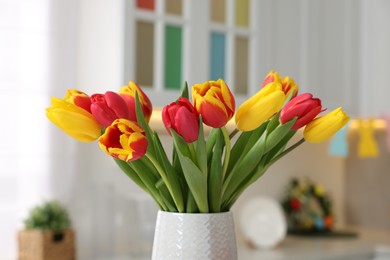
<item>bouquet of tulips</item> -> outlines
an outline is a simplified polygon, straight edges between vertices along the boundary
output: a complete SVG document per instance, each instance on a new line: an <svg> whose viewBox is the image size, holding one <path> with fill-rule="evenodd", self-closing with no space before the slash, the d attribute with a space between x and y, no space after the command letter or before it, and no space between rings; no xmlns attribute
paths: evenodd
<svg viewBox="0 0 390 260"><path fill-rule="evenodd" d="M149 121L153 109L150 101L146 94L133 82L121 88L118 93L109 91L104 94L94 94L90 96L78 90L68 90L64 99L52 98L52 106L46 110L49 120L77 141L90 142L98 139L99 146L104 152L113 157L119 167L140 187L151 196L163 211L194 213L224 212L229 210L244 190L262 176L272 164L305 141L316 143L326 140L347 123L349 117L339 108L323 116L318 116L323 110L321 100L308 93L298 95L298 87L290 77L279 77L277 72L271 71L266 77L260 90L235 110L235 99L227 85L222 79L193 85L190 100L187 84L183 89L182 95L174 102L164 107L162 111L162 120L173 141L173 155L168 157L157 133L150 128ZM303 139L287 147L290 139L304 126ZM236 129L229 133L225 125L235 116ZM206 137L204 130L204 125L212 127Z"/></svg>

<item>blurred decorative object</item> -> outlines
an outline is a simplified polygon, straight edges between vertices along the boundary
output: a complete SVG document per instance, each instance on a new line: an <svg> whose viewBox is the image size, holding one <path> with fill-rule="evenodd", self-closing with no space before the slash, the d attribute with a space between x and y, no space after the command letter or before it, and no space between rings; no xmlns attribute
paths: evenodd
<svg viewBox="0 0 390 260"><path fill-rule="evenodd" d="M258 180L267 170L273 164L305 141L317 143L329 138L348 122L349 118L340 107L323 116L317 116L323 111L320 99L314 97L309 93L298 95L298 87L290 77L280 78L277 72L271 71L267 76L262 87L257 93L243 103L237 110L233 94L223 79L193 85L190 98L188 87L185 83L181 96L162 110L162 121L172 138L173 150L171 159L166 153L157 133L149 127L149 118L152 105L144 92L135 83L129 82L127 93L107 91L103 94L93 94L88 100L88 95L80 91L69 90L64 99L52 98L52 107L47 108L47 117L62 130L78 141L89 142L98 139L99 146L104 152L112 157L125 174L154 199L161 211L185 213L215 213L228 212L247 187ZM303 138L288 147L289 142L301 127L305 128ZM228 133L226 125L235 115L236 129ZM179 251L191 243L182 244L178 239L175 248ZM204 131L204 125L211 127L207 136ZM209 226L209 233L216 227ZM232 255L230 259L235 259L238 255ZM238 135L234 144L231 140ZM178 235L184 230L177 230Z"/></svg>
<svg viewBox="0 0 390 260"><path fill-rule="evenodd" d="M377 157L379 153L378 148L378 146L375 139L373 125L374 120L372 119L369 119L365 120L360 120L358 121L359 125L359 130L360 136L358 146L358 154L360 158L375 157Z"/></svg>
<svg viewBox="0 0 390 260"><path fill-rule="evenodd" d="M346 157L348 156L349 146L348 142L347 137L348 124L347 124L337 132L331 140L329 148L329 154L333 156Z"/></svg>
<svg viewBox="0 0 390 260"><path fill-rule="evenodd" d="M287 217L288 223L289 231L294 232L322 232L329 231L333 228L334 222L333 204L329 195L325 191L323 187L319 184L313 183L307 176L306 178L294 179L293 178L287 187L285 196L282 201L282 205Z"/></svg>
<svg viewBox="0 0 390 260"><path fill-rule="evenodd" d="M384 114L381 116L384 121L385 121L387 134L386 138L387 144L387 149L390 154L390 113L386 114Z"/></svg>
<svg viewBox="0 0 390 260"><path fill-rule="evenodd" d="M25 226L25 230L19 231L18 235L19 253L19 260L72 260L76 259L75 240L75 236L74 232L71 228L71 224L69 216L65 208L63 208L57 201L49 201L33 208L30 212L28 217L24 222Z"/></svg>
<svg viewBox="0 0 390 260"><path fill-rule="evenodd" d="M241 210L239 217L239 222L244 238L248 244L252 247L264 249L272 249L282 242L287 233L287 224L283 210L278 202L271 198L258 196L260 197L255 197L249 200L245 204Z"/></svg>

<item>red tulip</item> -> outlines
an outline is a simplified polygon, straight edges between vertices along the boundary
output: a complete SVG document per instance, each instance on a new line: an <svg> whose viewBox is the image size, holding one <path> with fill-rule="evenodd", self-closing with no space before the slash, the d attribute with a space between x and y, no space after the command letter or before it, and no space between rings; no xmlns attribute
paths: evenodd
<svg viewBox="0 0 390 260"><path fill-rule="evenodd" d="M292 127L292 130L296 130L308 124L321 112L322 108L321 104L321 100L317 98L313 98L312 94L308 93L304 93L294 98L285 105L282 109L280 115L280 122L283 124L293 119L293 118L297 117L297 121L295 123Z"/></svg>
<svg viewBox="0 0 390 260"><path fill-rule="evenodd" d="M179 98L177 102L173 102L169 105L165 106L162 111L162 119L165 126L169 133L171 134L170 129L171 128L174 130L188 143L194 142L198 138L199 128L199 116L195 109L188 99L181 97L183 98Z"/></svg>
<svg viewBox="0 0 390 260"><path fill-rule="evenodd" d="M225 82L221 78L217 81L208 81L202 84L195 84L192 88L192 96L195 108L202 117L203 122L207 125L215 128L219 128L223 126L233 117L235 110L235 101L233 96L231 92Z"/></svg>
<svg viewBox="0 0 390 260"><path fill-rule="evenodd" d="M102 150L109 155L113 157L127 162L136 160L144 156L147 150L148 145L148 141L145 135L145 132L143 128L139 126L136 122L125 119L116 119L106 130L104 134L99 138L99 145Z"/></svg>
<svg viewBox="0 0 390 260"><path fill-rule="evenodd" d="M135 96L136 92L138 92L138 95L142 110L146 121L149 122L152 112L153 108L151 102L148 97L137 84L131 81L130 81L128 85L127 86L123 86L118 93L124 100L126 103L128 107L130 115L130 120L137 121L136 115Z"/></svg>
<svg viewBox="0 0 390 260"><path fill-rule="evenodd" d="M126 119L130 119L129 112L128 108L125 101L115 92L108 91L104 94L95 94L91 96L91 100L92 104L91 107L91 111L93 115L96 119L103 127L108 127L116 119L122 118Z"/></svg>

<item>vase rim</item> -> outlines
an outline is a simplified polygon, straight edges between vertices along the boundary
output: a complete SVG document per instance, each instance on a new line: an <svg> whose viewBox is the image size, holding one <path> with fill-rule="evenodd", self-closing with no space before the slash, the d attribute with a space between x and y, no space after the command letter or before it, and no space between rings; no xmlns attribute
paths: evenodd
<svg viewBox="0 0 390 260"><path fill-rule="evenodd" d="M157 212L160 214L178 215L190 215L197 216L216 215L231 214L233 213L229 210L230 211L219 212L201 213L189 213L181 212L183 213L177 212L172 212L160 210Z"/></svg>

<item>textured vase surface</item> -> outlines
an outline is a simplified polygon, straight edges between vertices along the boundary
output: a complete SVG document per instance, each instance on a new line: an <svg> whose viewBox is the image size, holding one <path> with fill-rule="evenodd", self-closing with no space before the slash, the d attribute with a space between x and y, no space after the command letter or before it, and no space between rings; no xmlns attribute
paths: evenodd
<svg viewBox="0 0 390 260"><path fill-rule="evenodd" d="M157 217L153 248L152 260L231 260L237 260L237 249L234 226L233 216L231 212L202 214L180 213L175 213L159 211Z"/></svg>

